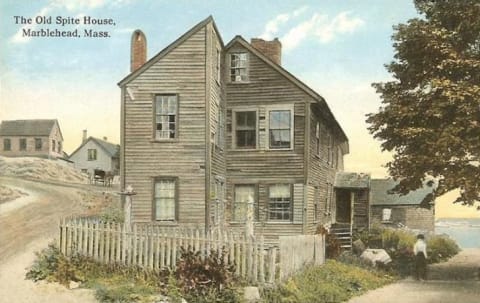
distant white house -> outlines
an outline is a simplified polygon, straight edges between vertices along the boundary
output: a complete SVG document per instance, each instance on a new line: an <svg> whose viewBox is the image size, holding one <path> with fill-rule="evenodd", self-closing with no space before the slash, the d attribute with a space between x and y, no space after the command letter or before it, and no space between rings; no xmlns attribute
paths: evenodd
<svg viewBox="0 0 480 303"><path fill-rule="evenodd" d="M84 132L82 143L70 156L70 160L74 162L75 168L79 169L83 172L88 173L92 173L96 168L107 172L111 172L115 175L117 175L119 170L119 157L120 145L108 142L106 138L100 139L93 137L87 137L85 130Z"/></svg>

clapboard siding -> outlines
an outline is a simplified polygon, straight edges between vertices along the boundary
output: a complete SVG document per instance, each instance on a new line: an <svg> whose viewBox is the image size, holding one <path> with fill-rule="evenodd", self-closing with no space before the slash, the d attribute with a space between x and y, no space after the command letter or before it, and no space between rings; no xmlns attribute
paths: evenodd
<svg viewBox="0 0 480 303"><path fill-rule="evenodd" d="M132 80L127 86L132 88L135 100L131 100L128 93L123 92L124 100L124 185L131 185L137 193L133 199L132 214L135 222L150 222L153 218L153 177L178 177L177 187L178 197L178 223L205 223L205 168L206 150L205 146L206 106L206 30L204 26ZM156 94L178 94L178 135L176 139L168 142L156 142L153 137L153 102Z"/></svg>
<svg viewBox="0 0 480 303"><path fill-rule="evenodd" d="M318 187L318 195L317 220L315 223L313 211L314 206L309 203L315 203L315 199L308 199L307 211L309 214L307 217L307 229L311 231L315 230L317 224L328 224L335 221L335 197L333 193L333 185L336 173L343 170L343 152L341 152L339 147L344 143L341 134L335 131L335 126L317 104L311 104L310 127L308 140L310 140L309 147L308 166L308 175L309 177L308 184L314 187ZM333 148L336 149L339 156L329 162L329 143L327 139L330 135L333 140ZM320 152L317 154L316 125L320 122Z"/></svg>

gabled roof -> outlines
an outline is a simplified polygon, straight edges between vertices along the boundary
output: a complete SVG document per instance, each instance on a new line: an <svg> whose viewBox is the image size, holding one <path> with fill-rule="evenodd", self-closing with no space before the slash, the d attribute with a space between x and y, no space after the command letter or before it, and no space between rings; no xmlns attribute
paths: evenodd
<svg viewBox="0 0 480 303"><path fill-rule="evenodd" d="M392 179L371 179L371 205L420 205L426 196L433 193L436 185L430 185L431 182L425 181L423 187L414 191L410 191L407 195L393 194L388 192L395 187L399 182Z"/></svg>
<svg viewBox="0 0 480 303"><path fill-rule="evenodd" d="M162 50L136 70L132 72L119 82L117 86L121 86L125 85L140 74L166 55L193 35L209 23L212 22L214 28L218 38L221 44L222 48L224 47L223 41L220 35L217 27L214 21L211 15L193 27L169 45Z"/></svg>
<svg viewBox="0 0 480 303"><path fill-rule="evenodd" d="M364 189L368 189L370 186L370 175L365 173L338 172L335 177L334 188L347 188Z"/></svg>
<svg viewBox="0 0 480 303"><path fill-rule="evenodd" d="M55 119L33 119L31 120L4 120L0 125L0 136L49 136L56 123L58 126L58 121ZM59 127L60 135L61 133L60 129Z"/></svg>
<svg viewBox="0 0 480 303"><path fill-rule="evenodd" d="M337 127L344 139L344 140L348 142L348 138L338 122L335 118L324 98L315 91L309 87L304 83L278 64L274 62L266 56L260 51L255 48L249 43L241 36L237 34L225 47L226 51L227 50L237 43L255 55L294 84L319 103L320 106L325 107L327 115L331 118ZM348 146L347 151L348 153Z"/></svg>
<svg viewBox="0 0 480 303"><path fill-rule="evenodd" d="M93 137L88 137L75 151L71 153L70 158L76 153L86 144L90 141L94 142L97 145L103 150L106 152L109 157L115 158L119 157L120 145L111 143L104 140Z"/></svg>

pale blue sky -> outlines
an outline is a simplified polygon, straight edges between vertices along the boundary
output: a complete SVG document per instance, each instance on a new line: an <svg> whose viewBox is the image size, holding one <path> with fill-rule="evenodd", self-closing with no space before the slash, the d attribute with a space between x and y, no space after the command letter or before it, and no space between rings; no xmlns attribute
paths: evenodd
<svg viewBox="0 0 480 303"><path fill-rule="evenodd" d="M346 158L346 170L369 172L378 177L385 175L382 165L390 156L380 153L379 144L373 140L366 130L365 114L376 110L381 102L371 87L372 82L388 80L389 76L383 65L392 60L393 52L391 44L392 26L417 16L411 0L284 1L192 1L76 0L13 1L7 0L0 3L1 82L0 93L0 119L47 118L58 118L64 134L66 151L71 152L80 144L82 129L88 129L90 135L98 137L108 136L110 141L119 142L120 91L116 83L128 74L130 58L129 50L130 36L133 30L139 28L145 32L148 43L148 57L150 58L197 23L212 14L225 43L237 35L241 35L248 40L253 37L279 38L283 45L282 65L324 97L349 138L351 154ZM15 24L13 16L33 17L40 14L51 16L75 17L85 15L97 18L113 18L116 26L96 27L110 32L111 38L98 39L88 38L23 38L19 35L22 25ZM35 25L35 29L46 28L58 28L58 26ZM68 25L63 30L74 30L76 25Z"/></svg>

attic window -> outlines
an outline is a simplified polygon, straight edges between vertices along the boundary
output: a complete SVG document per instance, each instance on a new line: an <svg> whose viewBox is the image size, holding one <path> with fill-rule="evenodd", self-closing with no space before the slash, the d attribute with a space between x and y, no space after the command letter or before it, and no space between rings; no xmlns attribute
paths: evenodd
<svg viewBox="0 0 480 303"><path fill-rule="evenodd" d="M246 53L234 53L230 54L230 78L231 82L244 82L248 81L248 54Z"/></svg>

